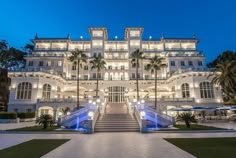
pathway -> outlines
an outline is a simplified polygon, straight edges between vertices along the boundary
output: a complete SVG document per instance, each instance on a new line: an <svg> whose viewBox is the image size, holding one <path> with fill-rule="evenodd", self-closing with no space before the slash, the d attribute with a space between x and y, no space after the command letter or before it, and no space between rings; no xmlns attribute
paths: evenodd
<svg viewBox="0 0 236 158"><path fill-rule="evenodd" d="M42 158L65 158L63 157L72 158L78 157L89 158L116 158L120 157L133 158L172 158L193 158L193 156L186 152L173 145L162 139L163 138L189 138L212 137L236 137L236 133L152 133L148 134L132 133L126 132L128 133L96 133L91 135L79 134L0 134L0 149L2 149L26 141L33 139L71 139L70 141L50 152Z"/></svg>

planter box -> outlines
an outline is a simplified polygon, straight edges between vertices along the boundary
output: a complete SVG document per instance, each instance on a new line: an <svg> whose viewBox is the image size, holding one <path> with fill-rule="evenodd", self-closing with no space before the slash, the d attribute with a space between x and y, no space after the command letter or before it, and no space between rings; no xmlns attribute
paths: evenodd
<svg viewBox="0 0 236 158"><path fill-rule="evenodd" d="M19 123L19 118L15 119L0 119L0 123Z"/></svg>
<svg viewBox="0 0 236 158"><path fill-rule="evenodd" d="M24 119L20 119L20 122L29 122L36 121L36 118L28 118Z"/></svg>

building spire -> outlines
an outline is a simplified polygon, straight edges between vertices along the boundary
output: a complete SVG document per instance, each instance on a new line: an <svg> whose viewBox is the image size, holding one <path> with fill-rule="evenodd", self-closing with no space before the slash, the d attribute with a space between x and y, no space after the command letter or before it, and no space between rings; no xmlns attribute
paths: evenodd
<svg viewBox="0 0 236 158"><path fill-rule="evenodd" d="M35 39L38 39L38 33L35 34Z"/></svg>
<svg viewBox="0 0 236 158"><path fill-rule="evenodd" d="M192 36L194 38L196 38L196 34L194 32Z"/></svg>
<svg viewBox="0 0 236 158"><path fill-rule="evenodd" d="M67 37L69 40L70 38L70 34L68 32Z"/></svg>

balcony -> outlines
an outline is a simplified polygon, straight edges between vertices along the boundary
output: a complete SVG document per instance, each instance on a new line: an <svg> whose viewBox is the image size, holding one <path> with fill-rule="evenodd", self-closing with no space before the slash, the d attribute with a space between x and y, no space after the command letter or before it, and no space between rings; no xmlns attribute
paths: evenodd
<svg viewBox="0 0 236 158"><path fill-rule="evenodd" d="M186 105L184 104L190 105L194 105L195 103L195 99L193 98L157 98L157 104L160 105ZM155 98L148 98L144 99L145 101L145 103L150 104L154 104Z"/></svg>

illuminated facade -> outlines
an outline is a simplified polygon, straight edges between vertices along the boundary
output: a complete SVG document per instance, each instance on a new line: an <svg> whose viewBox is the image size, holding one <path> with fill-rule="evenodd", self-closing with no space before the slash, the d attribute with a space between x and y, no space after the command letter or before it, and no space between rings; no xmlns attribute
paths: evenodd
<svg viewBox="0 0 236 158"><path fill-rule="evenodd" d="M92 70L90 64L84 64L80 72L80 91L82 103L92 99L95 95L96 82L96 78L99 77L99 96L102 103L105 98L107 102L123 102L136 100L136 83L135 78L139 77L140 95L141 99L151 103L154 99L154 75L153 71L147 71L146 66L150 60L147 59L156 55L165 58L166 67L161 68L158 72L157 90L158 98L158 104L161 110L168 112L168 109L178 106L213 105L219 104L222 100L220 88L211 84L207 77L210 73L204 66L204 55L197 48L198 41L195 37L191 38L168 38L162 37L158 40L154 40L150 37L146 40L142 38L143 28L126 28L124 39L108 39L107 28L89 28L90 40L85 40L81 37L79 40L72 40L69 36L66 38L40 38L36 36L33 41L35 48L31 55L26 57L27 63L25 69L17 70L8 73L12 80L10 98L8 111L19 111L17 112L37 111L40 113L51 113L56 117L60 108L67 107L72 108L76 106L76 81L77 75L76 66L68 60L71 51L77 49L84 51L91 61L97 55L103 56L106 63L106 70L103 70L100 74L96 75L96 70ZM139 73L136 77L135 68L131 63L130 54L137 49L143 51L146 58L140 62Z"/></svg>

